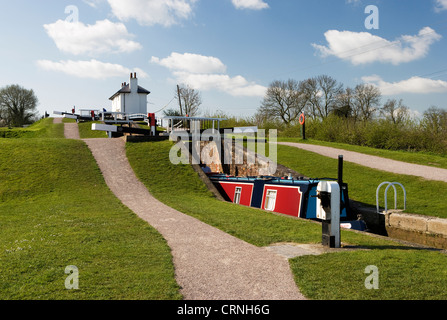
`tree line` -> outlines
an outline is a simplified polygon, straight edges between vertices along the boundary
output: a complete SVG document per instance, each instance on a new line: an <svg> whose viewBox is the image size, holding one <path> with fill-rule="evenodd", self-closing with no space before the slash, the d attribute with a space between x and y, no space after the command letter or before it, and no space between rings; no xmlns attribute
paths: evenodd
<svg viewBox="0 0 447 320"><path fill-rule="evenodd" d="M286 81L274 80L268 88L265 96L257 112L256 117L268 121L272 121L279 120L287 126L293 125L298 119L301 113L305 113L309 117L324 120L332 114L342 117L351 119L355 122L372 120L378 112L396 122L404 121L409 115L409 109L404 105L402 100L390 99L381 108L381 92L376 86L369 84L359 84L353 88L349 87L345 88L343 84L328 75L321 75L301 81L290 79Z"/></svg>
<svg viewBox="0 0 447 320"><path fill-rule="evenodd" d="M284 81L276 80L271 83L252 121L257 125L266 129L277 128L280 136L297 138L301 136L301 127L299 123L299 116L304 112L306 116L306 137L331 142L337 142L395 150L427 151L443 154L447 154L447 110L434 106L427 109L420 118L412 118L409 109L404 103L402 99L388 99L382 106L382 96L379 88L370 84L360 84L352 88L346 87L335 79L326 75L321 75L301 81L291 79Z"/></svg>

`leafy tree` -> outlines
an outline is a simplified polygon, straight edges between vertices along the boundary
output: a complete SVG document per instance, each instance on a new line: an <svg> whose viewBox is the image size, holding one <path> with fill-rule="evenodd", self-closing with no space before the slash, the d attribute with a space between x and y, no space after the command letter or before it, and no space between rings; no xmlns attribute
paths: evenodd
<svg viewBox="0 0 447 320"><path fill-rule="evenodd" d="M28 90L18 85L10 85L0 89L0 116L5 123L9 126L21 126L32 123L36 117L36 109L38 102L38 100L32 89Z"/></svg>
<svg viewBox="0 0 447 320"><path fill-rule="evenodd" d="M164 110L163 113L165 116L182 116L180 112L177 110L171 108L166 110Z"/></svg>

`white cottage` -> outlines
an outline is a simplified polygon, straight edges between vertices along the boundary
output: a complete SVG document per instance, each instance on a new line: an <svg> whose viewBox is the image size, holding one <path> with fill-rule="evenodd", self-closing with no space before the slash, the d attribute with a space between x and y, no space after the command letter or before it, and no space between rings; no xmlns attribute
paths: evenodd
<svg viewBox="0 0 447 320"><path fill-rule="evenodd" d="M136 73L130 73L130 83L127 84L126 82L122 83L121 89L109 98L112 102L112 112L119 112L131 114L136 114L138 113L143 114L147 114L147 97L150 93L149 91L143 88L138 85L138 81Z"/></svg>

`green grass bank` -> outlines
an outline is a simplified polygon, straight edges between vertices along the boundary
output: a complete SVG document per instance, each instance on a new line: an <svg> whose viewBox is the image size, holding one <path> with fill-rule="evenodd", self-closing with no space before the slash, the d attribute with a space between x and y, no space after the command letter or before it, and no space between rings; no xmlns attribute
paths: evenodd
<svg viewBox="0 0 447 320"><path fill-rule="evenodd" d="M437 251L418 250L414 248L403 246L389 240L342 229L341 238L343 243L364 248L364 250L325 254L318 256L304 256L289 260L297 284L305 296L311 299L329 300L333 299L386 300L447 299L447 256ZM321 242L321 226L312 222L276 215L260 210L219 201L207 190L197 175L189 165L172 165L169 160L169 153L172 143L165 141L161 142L127 143L127 154L130 162L137 175L155 197L170 206L257 246L265 246L277 242L316 243ZM379 273L379 289L370 290L364 285L368 275L364 269L371 265L377 266ZM289 150L278 150L281 154Z"/></svg>
<svg viewBox="0 0 447 320"><path fill-rule="evenodd" d="M182 299L174 275L171 252L165 241L156 230L141 220L118 200L107 187L93 157L84 142L64 139L0 139L0 300L46 300L61 299L80 300L108 299L122 300L167 300ZM65 267L75 265L79 271L79 290L67 290L64 282L69 275L65 273Z"/></svg>
<svg viewBox="0 0 447 320"><path fill-rule="evenodd" d="M344 162L344 181L348 183L350 198L369 206L376 206L376 191L379 184L385 181L398 182L403 184L407 192L407 208L406 212L410 213L443 218L447 218L447 203L443 200L447 198L447 183L435 181L429 181L418 177L407 175L400 175L368 168L363 166L347 162ZM288 146L278 145L278 162L307 176L314 178L318 178L329 177L336 178L338 169L338 160L325 157L315 153ZM398 210L404 207L402 190L398 189L397 198ZM394 193L389 191L388 198L388 208L394 208ZM383 188L380 195L380 206L384 207Z"/></svg>
<svg viewBox="0 0 447 320"><path fill-rule="evenodd" d="M13 129L5 128L0 128L0 138L64 138L64 128L63 124L53 124L53 118L46 118L38 121L28 127L24 128L11 128Z"/></svg>

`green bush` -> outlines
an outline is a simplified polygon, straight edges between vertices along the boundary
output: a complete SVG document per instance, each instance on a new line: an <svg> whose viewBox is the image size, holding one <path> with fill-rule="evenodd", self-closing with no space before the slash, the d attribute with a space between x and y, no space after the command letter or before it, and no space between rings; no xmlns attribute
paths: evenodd
<svg viewBox="0 0 447 320"><path fill-rule="evenodd" d="M401 123L394 123L388 120L382 119L371 120L366 122L356 121L350 118L343 118L332 115L323 120L319 119L306 119L306 138L330 142L335 142L391 150L420 151L431 152L441 154L447 153L447 135L445 131L439 129L435 130L424 121L413 121L409 120ZM285 129L280 129L279 136L287 138L301 138L301 125L297 124Z"/></svg>

